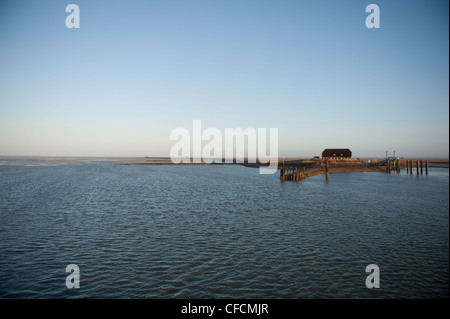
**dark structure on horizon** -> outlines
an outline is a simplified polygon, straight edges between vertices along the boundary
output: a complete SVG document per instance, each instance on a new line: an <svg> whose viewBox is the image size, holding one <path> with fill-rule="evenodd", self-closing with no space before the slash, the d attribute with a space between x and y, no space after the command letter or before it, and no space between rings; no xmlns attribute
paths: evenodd
<svg viewBox="0 0 450 319"><path fill-rule="evenodd" d="M325 149L322 153L322 158L325 159L351 159L352 157L352 152L348 149Z"/></svg>

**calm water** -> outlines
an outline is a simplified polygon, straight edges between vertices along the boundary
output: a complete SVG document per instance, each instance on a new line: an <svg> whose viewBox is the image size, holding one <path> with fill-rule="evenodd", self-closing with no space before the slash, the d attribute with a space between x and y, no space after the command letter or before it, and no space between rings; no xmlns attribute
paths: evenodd
<svg viewBox="0 0 450 319"><path fill-rule="evenodd" d="M391 175L379 173L351 173L331 175L327 184L323 175L297 182L280 182L277 175L259 175L258 170L239 166L114 166L107 163L78 165L40 166L0 166L0 298L59 298L84 297L107 298L384 298L449 297L449 169L431 168L429 176ZM65 285L65 266L73 263L80 267L81 288L69 290ZM366 289L365 266L376 263L380 268L381 289Z"/></svg>

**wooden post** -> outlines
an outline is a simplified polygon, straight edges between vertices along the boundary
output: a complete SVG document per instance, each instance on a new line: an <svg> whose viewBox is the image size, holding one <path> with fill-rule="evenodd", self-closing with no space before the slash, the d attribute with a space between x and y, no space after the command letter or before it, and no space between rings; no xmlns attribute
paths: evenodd
<svg viewBox="0 0 450 319"><path fill-rule="evenodd" d="M409 172L409 162L407 159L406 164L406 170L408 174Z"/></svg>
<svg viewBox="0 0 450 319"><path fill-rule="evenodd" d="M329 163L327 158L326 160L326 180L330 179L329 178Z"/></svg>
<svg viewBox="0 0 450 319"><path fill-rule="evenodd" d="M428 164L428 160L426 160L426 175L428 175L428 171L429 165Z"/></svg>
<svg viewBox="0 0 450 319"><path fill-rule="evenodd" d="M420 160L420 165L421 175L423 175L423 160Z"/></svg>
<svg viewBox="0 0 450 319"><path fill-rule="evenodd" d="M416 163L417 169L417 176L419 176L419 162L417 159Z"/></svg>

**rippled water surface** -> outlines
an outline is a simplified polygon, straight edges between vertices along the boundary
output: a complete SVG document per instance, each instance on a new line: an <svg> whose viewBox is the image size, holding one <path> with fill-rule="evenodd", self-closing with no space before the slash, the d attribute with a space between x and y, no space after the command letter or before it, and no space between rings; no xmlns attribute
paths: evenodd
<svg viewBox="0 0 450 319"><path fill-rule="evenodd" d="M331 175L328 184L323 175L296 182L280 182L278 175L259 175L258 170L239 166L115 166L107 163L78 165L38 166L0 166L0 298L50 298L83 297L108 298L385 298L448 297L449 259L449 169L433 168L428 176L390 175L379 173L348 173ZM367 264L376 264L380 267L381 289L368 289L365 285ZM67 264L77 264L80 268L80 289L66 289Z"/></svg>

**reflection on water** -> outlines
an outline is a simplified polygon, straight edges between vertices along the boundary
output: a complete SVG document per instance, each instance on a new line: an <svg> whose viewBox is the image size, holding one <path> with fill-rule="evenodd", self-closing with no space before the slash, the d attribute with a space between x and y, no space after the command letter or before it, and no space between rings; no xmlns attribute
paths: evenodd
<svg viewBox="0 0 450 319"><path fill-rule="evenodd" d="M258 170L239 166L116 166L106 163L87 165L47 166L0 166L0 298L91 297L112 298L383 298L448 297L449 239L448 235L449 189L448 169L431 168L429 176L391 175L380 173L351 173L331 175L327 184L323 175L296 182L280 182L277 175L259 175ZM73 263L80 267L81 289L70 290L65 287L65 266ZM381 275L381 288L369 290L365 285L365 267L369 264L378 264Z"/></svg>

